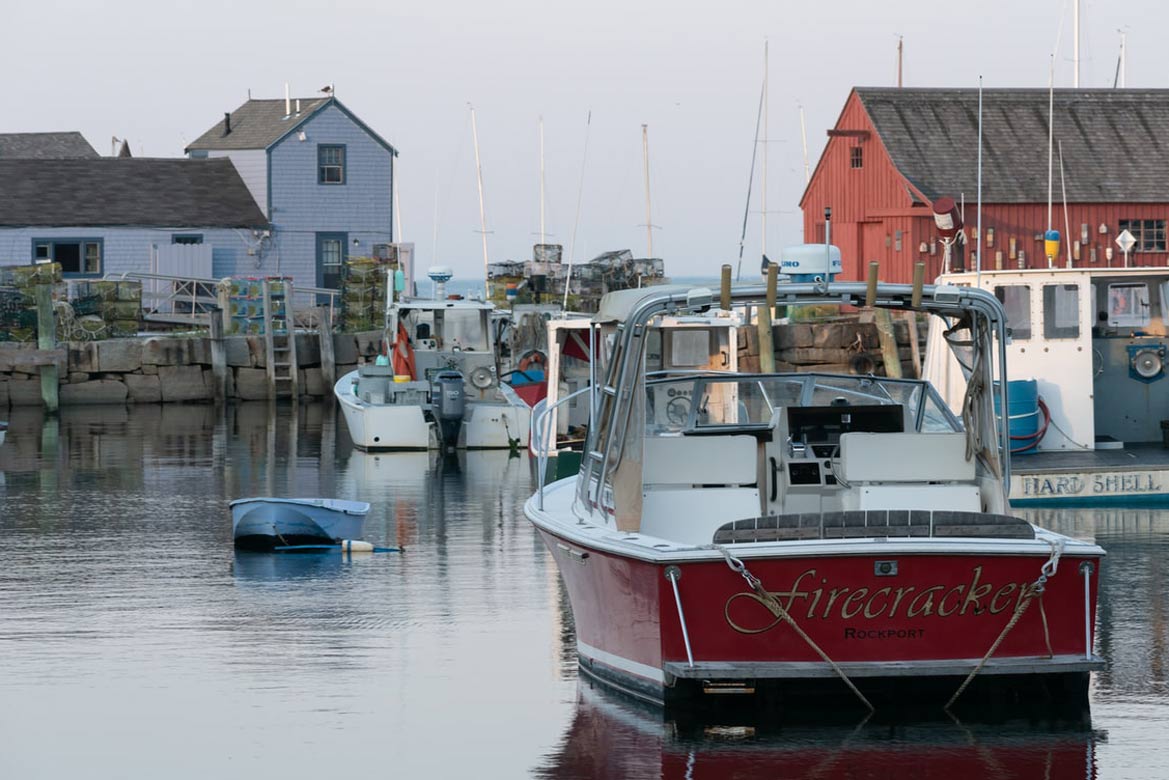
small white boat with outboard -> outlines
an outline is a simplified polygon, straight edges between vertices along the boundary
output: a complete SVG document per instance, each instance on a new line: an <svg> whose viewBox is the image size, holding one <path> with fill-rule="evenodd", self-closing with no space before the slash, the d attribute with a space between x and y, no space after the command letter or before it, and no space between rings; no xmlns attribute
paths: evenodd
<svg viewBox="0 0 1169 780"><path fill-rule="evenodd" d="M579 475L541 486L524 507L558 565L571 604L580 670L605 684L657 705L688 705L719 700L743 706L786 706L804 693L823 703L838 694L868 707L911 701L949 707L957 702L1036 700L1086 703L1089 673L1103 666L1092 648L1101 547L1045 530L1012 515L1008 497L1010 455L1005 421L995 418L993 395L1005 403L1005 314L993 293L967 287L834 283L826 272L809 282L779 284L775 300L781 306L836 305L920 311L943 319L970 377L961 414L955 416L928 382L872 376L801 373L689 373L654 375L646 370L647 335L660 318L769 305L766 287L724 288L720 300L707 289L650 288L638 300L607 298L597 316L605 370L588 407L593 411ZM681 418L660 412L677 397L692 399Z"/></svg>
<svg viewBox="0 0 1169 780"><path fill-rule="evenodd" d="M511 448L526 445L532 408L508 383L499 361L496 329L492 325L493 304L479 300L446 295L445 284L452 276L448 268L432 268L428 274L435 283L435 298L402 298L393 302L389 310L385 355L374 364L364 365L340 378L333 388L354 444L362 450L397 450Z"/></svg>
<svg viewBox="0 0 1169 780"><path fill-rule="evenodd" d="M266 549L321 544L331 544L360 539L365 518L370 508L369 503L328 498L290 498L256 497L235 500L230 503L235 547L249 549Z"/></svg>

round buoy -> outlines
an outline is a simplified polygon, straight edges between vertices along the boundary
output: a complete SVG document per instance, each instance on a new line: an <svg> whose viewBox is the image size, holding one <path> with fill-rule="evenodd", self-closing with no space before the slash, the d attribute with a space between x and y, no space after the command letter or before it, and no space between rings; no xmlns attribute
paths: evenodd
<svg viewBox="0 0 1169 780"><path fill-rule="evenodd" d="M348 553L361 553L366 552L370 553L374 552L374 545L369 542L358 540L342 540L341 545L342 551Z"/></svg>

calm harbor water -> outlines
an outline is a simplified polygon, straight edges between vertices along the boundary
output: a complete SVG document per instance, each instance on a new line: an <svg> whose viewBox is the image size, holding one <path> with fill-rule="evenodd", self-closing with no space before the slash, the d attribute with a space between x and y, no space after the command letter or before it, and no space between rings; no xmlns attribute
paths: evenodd
<svg viewBox="0 0 1169 780"><path fill-rule="evenodd" d="M1110 667L1093 680L1090 723L1012 722L989 724L928 723L892 726L874 722L845 727L785 726L758 730L671 723L594 689L576 677L571 620L554 565L519 509L533 488L528 462L502 453L468 453L446 463L426 454L368 455L352 450L339 417L323 405L294 410L258 404L233 407L222 417L209 407L74 408L47 422L36 410L14 410L0 459L0 777L313 777L342 773L392 777L554 778L905 777L1166 778L1169 763L1169 510L1088 510L1033 513L1039 523L1101 543L1109 553L1103 575L1097 642ZM235 554L226 504L234 497L263 494L342 497L371 502L366 539L407 548L405 553L362 557Z"/></svg>

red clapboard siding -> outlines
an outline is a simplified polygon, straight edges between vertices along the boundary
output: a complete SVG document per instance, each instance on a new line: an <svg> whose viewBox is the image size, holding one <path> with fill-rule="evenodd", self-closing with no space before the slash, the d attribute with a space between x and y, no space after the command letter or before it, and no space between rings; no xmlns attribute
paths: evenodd
<svg viewBox="0 0 1169 780"><path fill-rule="evenodd" d="M824 208L832 207L832 243L840 248L843 258L843 279L865 279L870 260L879 262L882 281L910 283L916 262L925 262L928 281L941 272L943 248L933 223L931 207L899 172L886 151L855 90L849 96L833 130L851 132L851 135L831 135L800 203L804 216L804 236L807 241L824 241ZM1081 245L1076 267L1122 267L1123 255L1115 243L1121 220L1152 219L1169 220L1169 199L1164 203L1068 203L1066 225L1063 203L1053 202L1050 226L1062 233L1061 255L1055 263L1063 267L1081 237L1086 224L1088 241ZM982 267L996 268L996 253L1001 251L1002 268L1019 268L1018 251L1022 250L1027 268L1046 267L1042 234L1048 227L1047 204L1043 203L982 204ZM967 267L974 268L977 212L972 193L949 193L957 200L965 196L966 245L962 252ZM1130 255L1131 265L1169 266L1169 252L1135 252ZM852 168L851 148L860 146L864 166ZM1015 238L1015 257L1011 257L1010 238ZM1110 262L1105 255L1108 248L1114 253Z"/></svg>

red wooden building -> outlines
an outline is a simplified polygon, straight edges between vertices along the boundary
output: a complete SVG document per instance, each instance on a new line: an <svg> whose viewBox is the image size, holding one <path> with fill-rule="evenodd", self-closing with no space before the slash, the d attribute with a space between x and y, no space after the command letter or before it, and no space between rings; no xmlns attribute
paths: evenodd
<svg viewBox="0 0 1169 780"><path fill-rule="evenodd" d="M915 262L926 261L928 279L940 272L943 250L932 215L932 203L947 195L964 206L966 244L955 255L955 267L974 267L977 210L978 92L972 89L855 88L849 95L800 203L806 241L824 241L824 207L832 207L832 242L842 249L845 279L863 279L868 261L879 261L883 281L909 282ZM1128 229L1138 241L1130 256L1131 265L1167 265L1166 221L1169 217L1169 90L1059 90L1055 91L1051 226L1064 236L1057 264L1096 267L1123 266L1124 256L1114 239ZM1010 89L983 92L983 152L982 263L984 268L1046 267L1043 235L1048 226L1048 90Z"/></svg>

